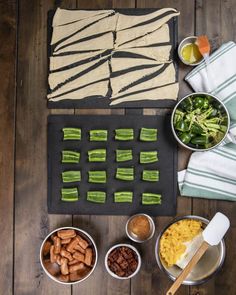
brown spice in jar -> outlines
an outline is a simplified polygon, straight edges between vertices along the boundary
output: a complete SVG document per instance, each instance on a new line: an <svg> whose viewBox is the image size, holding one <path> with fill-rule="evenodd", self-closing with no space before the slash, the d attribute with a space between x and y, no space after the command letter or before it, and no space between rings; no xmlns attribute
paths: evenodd
<svg viewBox="0 0 236 295"><path fill-rule="evenodd" d="M139 215L141 216L136 216L131 219L128 225L128 229L131 234L132 234L137 238L141 240L143 240L147 239L150 235L151 228L150 225L149 219L145 216Z"/></svg>

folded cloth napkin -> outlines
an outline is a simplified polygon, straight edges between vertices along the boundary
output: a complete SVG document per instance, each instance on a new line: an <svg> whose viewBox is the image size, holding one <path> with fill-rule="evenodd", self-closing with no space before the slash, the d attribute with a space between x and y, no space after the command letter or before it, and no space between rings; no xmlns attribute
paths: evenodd
<svg viewBox="0 0 236 295"><path fill-rule="evenodd" d="M185 79L192 87L197 92L206 92L211 93L216 96L224 102L230 114L231 122L230 133L224 144L212 150L204 152L194 152L189 161L187 169L179 172L178 177L179 187L181 195L187 196L214 199L218 199L236 201L236 144L227 142L236 142L236 45L233 41L224 44L210 56L209 63L207 67L204 61L187 75Z"/></svg>

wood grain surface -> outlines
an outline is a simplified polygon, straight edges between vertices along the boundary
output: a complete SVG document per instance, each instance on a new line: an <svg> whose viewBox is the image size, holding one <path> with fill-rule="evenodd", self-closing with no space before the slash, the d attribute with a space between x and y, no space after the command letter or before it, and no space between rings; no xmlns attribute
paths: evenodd
<svg viewBox="0 0 236 295"><path fill-rule="evenodd" d="M126 216L91 216L47 215L47 118L48 114L125 114L125 109L105 110L48 110L46 104L47 78L47 11L59 6L65 8L79 8L96 9L115 8L176 7L181 13L179 20L179 41L186 36L197 34L208 34L214 50L224 42L236 39L235 23L236 19L236 2L232 0L98 0L40 0L28 1L0 0L0 70L1 80L0 105L0 228L2 240L0 266L1 271L0 282L0 294L35 295L70 295L74 294L85 295L162 295L172 283L159 269L156 263L154 250L156 237L165 224L173 218L167 217L155 218L156 236L150 241L141 245L136 245L142 255L142 267L140 273L135 278L125 281L115 280L106 273L104 265L104 256L109 247L118 242L127 241L124 230ZM42 270L39 263L39 250L42 240L46 234L58 226L74 225L86 230L94 237L98 246L99 262L96 271L87 281L72 287L62 286L50 280ZM229 202L178 197L178 207L177 216L192 214L200 215L210 219L217 211L221 211L229 216L231 223L231 229L226 239L227 255L225 263L221 271L208 282L198 287L181 286L177 294L182 295L236 295L236 267L234 263L236 252L236 203ZM190 68L179 63L180 97L192 91L183 80ZM185 169L190 153L183 149L179 149L179 170ZM170 110L144 109L144 114L148 115L163 112L170 112Z"/></svg>

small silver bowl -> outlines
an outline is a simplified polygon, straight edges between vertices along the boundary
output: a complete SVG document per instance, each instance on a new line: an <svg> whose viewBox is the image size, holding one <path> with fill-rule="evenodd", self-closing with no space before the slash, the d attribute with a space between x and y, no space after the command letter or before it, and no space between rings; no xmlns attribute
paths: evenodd
<svg viewBox="0 0 236 295"><path fill-rule="evenodd" d="M151 239L153 236L155 232L155 225L153 220L149 215L140 213L132 216L127 220L125 229L126 231L127 236L133 241L138 243L142 243ZM137 217L138 216L144 216L148 219L150 227L150 234L147 238L143 240L139 239L136 235L129 231L129 227L128 226L130 221L135 217Z"/></svg>
<svg viewBox="0 0 236 295"><path fill-rule="evenodd" d="M113 277L120 280L125 280L129 279L133 277L140 271L141 265L141 257L137 249L133 246L132 245L123 243L124 244L117 244L111 247L107 252L105 258L105 266L108 273ZM120 247L127 247L133 250L136 254L138 258L138 264L137 268L134 273L127 277L121 277L117 275L111 271L108 265L108 258L109 254L115 249Z"/></svg>
<svg viewBox="0 0 236 295"><path fill-rule="evenodd" d="M189 275L183 282L184 285L198 285L206 282L207 281L220 270L223 264L225 259L226 249L224 239L216 246L210 247ZM160 240L163 234L167 229L170 226L178 221L186 219L192 219L201 221L205 227L210 221L200 216L189 215L182 217L176 219L170 223L162 230L157 239L155 249L155 255L157 263L159 267L171 280L175 281L177 277L178 277L182 270L177 266L167 267L162 260L159 254L159 250Z"/></svg>
<svg viewBox="0 0 236 295"><path fill-rule="evenodd" d="M200 64L202 62L203 58L199 61L195 63L189 63L185 60L183 58L181 53L184 46L188 44L195 43L197 39L197 37L195 36L189 36L182 40L178 47L178 55L180 60L186 65L192 66L196 66Z"/></svg>

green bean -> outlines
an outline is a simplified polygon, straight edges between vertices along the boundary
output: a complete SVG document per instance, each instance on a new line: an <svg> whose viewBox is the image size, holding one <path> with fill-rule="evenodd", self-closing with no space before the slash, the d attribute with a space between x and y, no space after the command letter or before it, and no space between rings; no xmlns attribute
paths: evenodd
<svg viewBox="0 0 236 295"><path fill-rule="evenodd" d="M142 196L142 204L145 205L152 205L161 204L161 196L160 194L148 193L143 193Z"/></svg>
<svg viewBox="0 0 236 295"><path fill-rule="evenodd" d="M141 128L140 136L140 140L143 141L156 141L157 139L157 129L147 128Z"/></svg>
<svg viewBox="0 0 236 295"><path fill-rule="evenodd" d="M158 160L158 155L157 151L142 151L144 152L140 152L140 162L141 164L150 163L157 162Z"/></svg>
<svg viewBox="0 0 236 295"><path fill-rule="evenodd" d="M120 180L129 181L135 180L134 179L134 168L117 168L116 173L116 178Z"/></svg>
<svg viewBox="0 0 236 295"><path fill-rule="evenodd" d="M63 152L62 150L62 163L79 163L80 159L80 153L78 152L68 150L64 150Z"/></svg>
<svg viewBox="0 0 236 295"><path fill-rule="evenodd" d="M96 149L88 151L88 154L89 162L105 162L106 160L106 149Z"/></svg>
<svg viewBox="0 0 236 295"><path fill-rule="evenodd" d="M77 201L79 198L78 188L74 187L75 188L62 188L61 191L61 200L63 201L70 202Z"/></svg>
<svg viewBox="0 0 236 295"><path fill-rule="evenodd" d="M81 129L79 128L69 128L67 127L62 129L64 134L63 140L81 140Z"/></svg>
<svg viewBox="0 0 236 295"><path fill-rule="evenodd" d="M117 140L124 141L133 140L134 138L134 130L129 128L122 128L124 129L120 128L122 129L116 129L115 132L115 139Z"/></svg>
<svg viewBox="0 0 236 295"><path fill-rule="evenodd" d="M106 193L102 191L88 191L87 194L87 200L91 202L98 203L105 203L106 199Z"/></svg>
<svg viewBox="0 0 236 295"><path fill-rule="evenodd" d="M155 182L159 180L159 171L157 170L143 170L142 177L142 178L144 181Z"/></svg>
<svg viewBox="0 0 236 295"><path fill-rule="evenodd" d="M89 176L89 182L92 183L106 183L106 171L90 171L88 172Z"/></svg>
<svg viewBox="0 0 236 295"><path fill-rule="evenodd" d="M75 182L81 181L81 172L79 171L65 171L63 172L62 173L62 177L63 183L74 182Z"/></svg>
<svg viewBox="0 0 236 295"><path fill-rule="evenodd" d="M118 162L122 162L132 160L133 158L132 150L116 150L116 161Z"/></svg>
<svg viewBox="0 0 236 295"><path fill-rule="evenodd" d="M121 203L125 202L132 203L133 197L133 192L124 191L122 192L115 192L114 195L114 202L117 203Z"/></svg>
<svg viewBox="0 0 236 295"><path fill-rule="evenodd" d="M107 141L108 131L106 130L90 130L90 141Z"/></svg>

